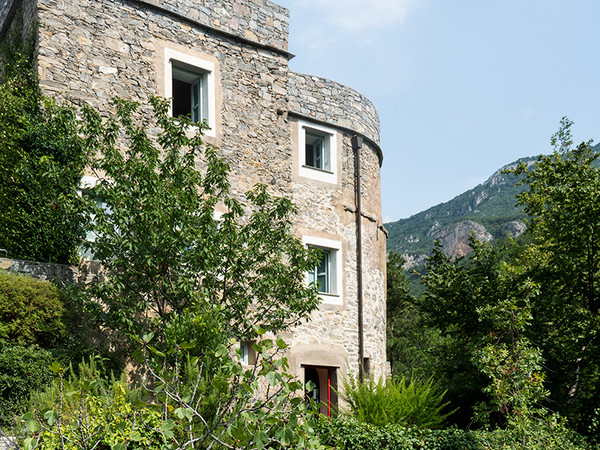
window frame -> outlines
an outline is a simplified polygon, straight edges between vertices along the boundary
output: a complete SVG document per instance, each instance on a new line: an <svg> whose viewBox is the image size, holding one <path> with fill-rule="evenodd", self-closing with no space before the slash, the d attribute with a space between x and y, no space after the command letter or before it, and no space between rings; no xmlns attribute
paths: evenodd
<svg viewBox="0 0 600 450"><path fill-rule="evenodd" d="M171 49L165 47L164 58L164 65L165 97L173 99L173 80L174 72L186 72L194 75L198 75L197 79L202 79L202 93L205 95L201 102L202 115L206 115L202 119L206 121L210 129L203 130L206 136L216 137L216 131L215 85L215 63L204 59ZM173 115L173 102L171 101L169 114Z"/></svg>
<svg viewBox="0 0 600 450"><path fill-rule="evenodd" d="M329 256L329 271L328 275L329 279L329 292L318 292L323 304L336 305L340 306L343 305L342 262L342 246L341 241L310 236L303 236L302 241L305 246L311 248L317 248L328 252ZM305 279L307 284L311 283L309 272L306 272Z"/></svg>
<svg viewBox="0 0 600 450"><path fill-rule="evenodd" d="M245 366L256 365L257 361L257 353L255 349L254 350L254 345L257 341L241 341L239 349L238 360Z"/></svg>
<svg viewBox="0 0 600 450"><path fill-rule="evenodd" d="M298 153L299 175L303 177L310 178L315 180L333 184L337 184L338 180L338 166L337 161L338 157L337 138L337 132L332 128L304 121L298 121ZM307 159L307 151L306 147L308 141L307 136L314 138L322 138L322 160L321 167L314 165L309 165Z"/></svg>
<svg viewBox="0 0 600 450"><path fill-rule="evenodd" d="M95 196L91 196L92 190L98 185L100 181L97 177L85 175L81 178L78 190L78 195L83 197L88 196L93 200L100 209L108 210L107 204L102 198ZM95 256L90 249L83 250L85 249L81 246L78 252L80 257L85 260L91 261L95 261ZM94 231L90 231L86 231L85 240L87 242L95 242L97 235ZM94 213L91 218L93 223L95 219Z"/></svg>

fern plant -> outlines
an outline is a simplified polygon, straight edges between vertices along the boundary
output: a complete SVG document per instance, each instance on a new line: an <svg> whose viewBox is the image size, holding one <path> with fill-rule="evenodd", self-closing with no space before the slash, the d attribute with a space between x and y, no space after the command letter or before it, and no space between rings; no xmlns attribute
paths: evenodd
<svg viewBox="0 0 600 450"><path fill-rule="evenodd" d="M399 379L388 379L380 378L377 382L373 376L361 382L351 375L342 381L343 389L340 397L346 401L349 407L343 413L361 422L368 423L378 426L384 426L390 424L397 424L407 426L415 426L434 429L442 426L446 418L455 411L444 412L445 407L450 403L442 401L446 391L442 391L435 386L432 377L425 381L413 379L408 380L403 377Z"/></svg>

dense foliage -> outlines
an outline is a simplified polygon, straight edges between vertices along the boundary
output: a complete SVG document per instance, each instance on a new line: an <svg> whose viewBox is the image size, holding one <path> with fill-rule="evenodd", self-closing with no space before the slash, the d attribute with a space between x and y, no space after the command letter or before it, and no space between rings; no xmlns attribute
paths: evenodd
<svg viewBox="0 0 600 450"><path fill-rule="evenodd" d="M598 335L600 312L600 170L597 166L598 154L588 141L574 147L570 130L572 123L565 118L552 140L555 150L550 156L540 156L534 170L521 166L515 172L522 174L529 189L517 197L530 217L529 225L533 240L521 259L527 273L540 287L540 294L532 309L535 321L535 340L542 349L548 371L548 388L551 392L552 408L562 413L582 431L589 429L597 407L600 403L600 339Z"/></svg>
<svg viewBox="0 0 600 450"><path fill-rule="evenodd" d="M414 427L406 427L392 424L381 427L342 418L330 420L323 420L318 423L318 430L322 443L337 449L390 450L510 450L518 449L529 450L579 450L595 448L587 443L581 436L568 429L553 416L545 420L536 421L525 428L498 429L493 431L466 431L455 428L436 430Z"/></svg>
<svg viewBox="0 0 600 450"><path fill-rule="evenodd" d="M4 44L2 58L3 64L0 76L0 169L0 248L6 250L6 255L13 258L59 263L72 263L78 261L78 248L84 236L85 217L83 213L85 205L78 193L79 185L86 160L84 151L77 134L77 123L74 108L59 105L41 95L37 82L37 76L32 68L33 48L16 37Z"/></svg>
<svg viewBox="0 0 600 450"><path fill-rule="evenodd" d="M421 298L402 297L417 310L413 315L402 315L391 318L393 330L401 330L404 321L412 328L415 316L424 327L423 335L439 333L440 338L418 347L419 339L412 339L404 346L417 348L425 356L417 362L398 353L400 360L394 365L406 364L414 374L429 371L448 392L446 398L458 411L451 419L463 426L499 427L507 433L518 433L537 424L555 422L586 435L590 442L599 441L598 412L600 380L598 276L600 272L600 259L598 234L600 222L600 171L597 166L597 153L588 141L573 147L570 131L571 123L564 118L559 131L553 137L554 153L539 157L535 165L523 163L513 170L525 189L516 199L529 217L527 238L493 247L472 240L473 254L456 262L445 256L439 247L434 248L421 279L425 289ZM389 338L394 346L403 333L395 332Z"/></svg>
<svg viewBox="0 0 600 450"><path fill-rule="evenodd" d="M391 367L392 375L396 377L417 377L421 379L427 379L434 370L436 358L431 349L442 339L439 332L435 328L426 326L418 299L411 294L404 268L405 259L397 253L389 252L387 266L387 306L386 343L387 357Z"/></svg>
<svg viewBox="0 0 600 450"><path fill-rule="evenodd" d="M42 389L52 381L53 375L49 369L54 357L48 350L42 349L34 345L27 346L11 345L4 345L0 350L0 426L8 431L14 422L12 418L24 413L31 393L36 390Z"/></svg>
<svg viewBox="0 0 600 450"><path fill-rule="evenodd" d="M82 315L81 305L65 290L50 282L37 280L31 277L0 271L0 397L6 400L0 403L0 424L4 426L12 423L12 415L23 410L31 393L35 390L43 388L53 378L49 366L52 361L59 360L66 364L77 363L87 355L101 353L101 348L96 346L93 337L96 330L90 327Z"/></svg>
<svg viewBox="0 0 600 450"><path fill-rule="evenodd" d="M124 101L115 102L118 119L102 123L99 114L89 108L84 109L85 120L83 130L86 147L97 156L91 163L99 179L98 185L88 194L100 199L104 207L95 209L95 239L90 245L96 259L101 261L107 277L93 292L106 306L102 313L106 325L121 332L139 336L152 331L159 345L166 344L167 331L175 341L193 338L198 345L210 348L203 325L206 320L196 321L194 317L208 315L227 338L252 339L256 325L273 332L285 329L306 317L319 303L314 287L305 285L305 273L315 262L316 252L306 249L290 231L295 208L287 198L273 198L263 184L245 194L246 204L229 193L229 165L219 154L218 149L203 144L200 131L191 138L189 130L199 126L184 118L173 119L168 113L168 101L152 99L157 124L161 131L155 138L146 134L147 122L133 119L140 116L137 105ZM118 138L120 130L125 133L129 148L122 154ZM195 167L200 159L204 164L202 172Z"/></svg>
<svg viewBox="0 0 600 450"><path fill-rule="evenodd" d="M305 319L318 303L315 286L305 285L305 273L318 259L316 252L306 249L290 230L295 209L288 199L272 197L263 185L245 194L246 204L229 194L228 165L213 147L202 144L202 126L181 117L175 119L169 116L167 100L152 99L155 122L148 123L149 114L139 114L136 103L115 100L116 118L103 121L97 112L85 106L80 130L83 144L94 156L89 165L98 174L98 184L84 194L97 201L93 213L93 239L86 245L103 267L103 280L86 287L83 312L109 335L112 349L135 349L133 373L139 372L141 384L126 385L108 381L105 373L97 373L89 380L66 378L67 371L57 362L52 366L59 378L52 391L37 398L23 421L30 435L23 441L26 448L90 448L97 445L173 448L203 448L217 445L228 448L262 448L266 446L309 446L315 439L310 427L309 405L297 394L303 392L301 383L289 375L287 359L281 356L287 345L274 334ZM241 342L250 344L257 360L246 366L235 357ZM122 390L140 393L136 404L124 400ZM146 129L161 130L157 135L148 135ZM196 166L202 160L202 171Z"/></svg>
<svg viewBox="0 0 600 450"><path fill-rule="evenodd" d="M66 333L65 314L65 294L56 286L51 283L39 281L29 277L12 274L0 270L0 346L37 344L42 347L49 348L55 346L57 341Z"/></svg>
<svg viewBox="0 0 600 450"><path fill-rule="evenodd" d="M360 422L380 426L394 424L424 428L440 428L451 413L443 413L444 408L449 404L443 400L445 392L434 386L432 378L426 381L410 380L393 378L388 380L381 378L377 381L372 377L361 382L352 376L342 382L341 398L349 405L343 414Z"/></svg>

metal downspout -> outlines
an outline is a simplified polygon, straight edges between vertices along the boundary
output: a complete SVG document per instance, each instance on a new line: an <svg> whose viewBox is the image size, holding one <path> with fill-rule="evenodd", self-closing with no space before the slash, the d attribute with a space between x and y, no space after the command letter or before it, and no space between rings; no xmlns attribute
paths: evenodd
<svg viewBox="0 0 600 450"><path fill-rule="evenodd" d="M363 144L363 140L362 136L354 135L351 140L354 153L355 185L356 216L357 262L357 282L358 316L358 346L359 380L362 382L364 378L364 328L363 305L363 285L362 262L362 222L361 193L361 174L360 169L361 165L360 152Z"/></svg>

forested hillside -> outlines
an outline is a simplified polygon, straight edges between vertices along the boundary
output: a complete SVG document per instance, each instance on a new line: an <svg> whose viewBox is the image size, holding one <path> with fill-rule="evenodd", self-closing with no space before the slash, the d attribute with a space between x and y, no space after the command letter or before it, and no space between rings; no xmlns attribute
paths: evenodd
<svg viewBox="0 0 600 450"><path fill-rule="evenodd" d="M521 207L516 206L516 196L527 188L521 185L517 186L517 176L505 172L516 167L519 163L534 164L536 157L524 157L499 169L483 183L449 201L432 207L408 218L385 224L389 234L387 245L388 250L404 255L409 267L421 265L429 254L436 240L442 241L445 253L453 257L464 256L464 245L473 231L479 239L485 241L501 239L507 235L515 237L521 234L525 228L524 222L525 216ZM593 147L596 152L600 152L600 144Z"/></svg>

